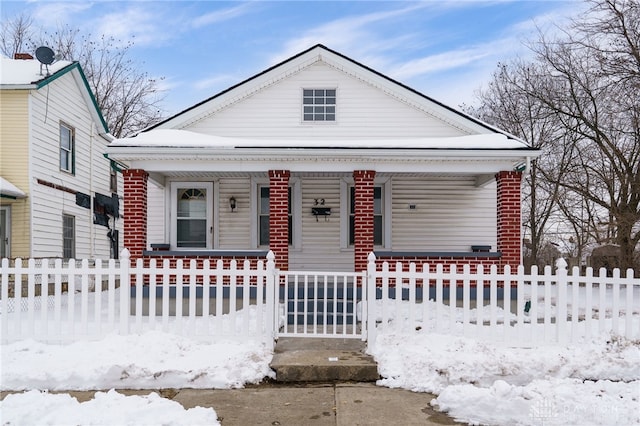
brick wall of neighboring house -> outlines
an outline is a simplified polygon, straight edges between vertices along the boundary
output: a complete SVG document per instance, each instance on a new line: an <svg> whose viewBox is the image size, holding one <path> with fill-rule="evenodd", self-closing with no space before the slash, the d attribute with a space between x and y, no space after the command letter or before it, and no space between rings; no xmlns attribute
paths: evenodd
<svg viewBox="0 0 640 426"><path fill-rule="evenodd" d="M367 270L367 260L369 253L373 251L374 247L374 185L375 171L365 170L357 170L353 172L355 192L354 202L355 206L355 211L354 226L355 230L354 253L354 263L356 272Z"/></svg>
<svg viewBox="0 0 640 426"><path fill-rule="evenodd" d="M289 230L289 225L288 216L289 206L288 189L289 185L290 171L286 170L269 170L269 179L269 247L274 253L276 261L276 267L282 270L288 270L289 260L289 244L288 240Z"/></svg>
<svg viewBox="0 0 640 426"><path fill-rule="evenodd" d="M148 174L146 171L137 169L123 170L124 184L124 246L129 250L131 259L141 258L147 244L147 188Z"/></svg>
<svg viewBox="0 0 640 426"><path fill-rule="evenodd" d="M497 186L497 250L502 253L501 266L509 265L514 268L521 264L521 186L522 172L503 171L496 174Z"/></svg>

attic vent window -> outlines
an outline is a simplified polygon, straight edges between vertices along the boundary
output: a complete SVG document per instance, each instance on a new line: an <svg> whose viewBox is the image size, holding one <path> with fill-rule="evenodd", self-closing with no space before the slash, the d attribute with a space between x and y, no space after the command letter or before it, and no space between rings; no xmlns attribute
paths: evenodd
<svg viewBox="0 0 640 426"><path fill-rule="evenodd" d="M336 89L303 89L303 122L310 122L335 121L336 113Z"/></svg>

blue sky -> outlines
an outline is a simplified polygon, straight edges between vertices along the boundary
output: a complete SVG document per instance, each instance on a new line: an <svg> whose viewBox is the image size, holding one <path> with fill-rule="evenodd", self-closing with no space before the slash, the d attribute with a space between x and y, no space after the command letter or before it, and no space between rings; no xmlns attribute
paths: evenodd
<svg viewBox="0 0 640 426"><path fill-rule="evenodd" d="M322 44L453 107L473 102L474 91L486 84L497 63L518 56L525 57L529 54L522 41L533 36L539 27L544 31L557 31L553 26L567 27L567 19L586 7L582 1L517 0L511 1L450 0L409 2L395 1L258 1L196 1L50 1L2 2L1 15L3 20L25 11L32 15L37 26L50 30L61 24L67 24L95 36L108 35L124 42L133 39L132 55L141 68L154 76L163 77L164 108L167 114L174 114L318 43Z"/></svg>

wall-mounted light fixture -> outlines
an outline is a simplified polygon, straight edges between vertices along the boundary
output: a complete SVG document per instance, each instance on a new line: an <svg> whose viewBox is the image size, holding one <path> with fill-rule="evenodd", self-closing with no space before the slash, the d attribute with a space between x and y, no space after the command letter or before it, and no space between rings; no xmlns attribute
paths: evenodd
<svg viewBox="0 0 640 426"><path fill-rule="evenodd" d="M229 200L229 205L232 213L233 212L234 212L237 206L237 202L235 198L235 197L231 196Z"/></svg>

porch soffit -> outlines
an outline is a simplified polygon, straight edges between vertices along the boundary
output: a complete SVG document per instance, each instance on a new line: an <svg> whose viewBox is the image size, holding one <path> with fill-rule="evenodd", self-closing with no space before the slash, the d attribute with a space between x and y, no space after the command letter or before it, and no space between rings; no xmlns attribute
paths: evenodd
<svg viewBox="0 0 640 426"><path fill-rule="evenodd" d="M187 180L192 179L209 179L211 180L223 178L264 178L268 177L268 172L258 172L254 173L248 172L208 172L170 171L160 175L170 178L183 179ZM375 174L377 178L390 178L394 177L413 178L467 178L477 174L466 173L468 174L456 173L440 173L418 172L403 173L399 172L395 173L384 172ZM291 178L352 178L352 172L292 172Z"/></svg>

